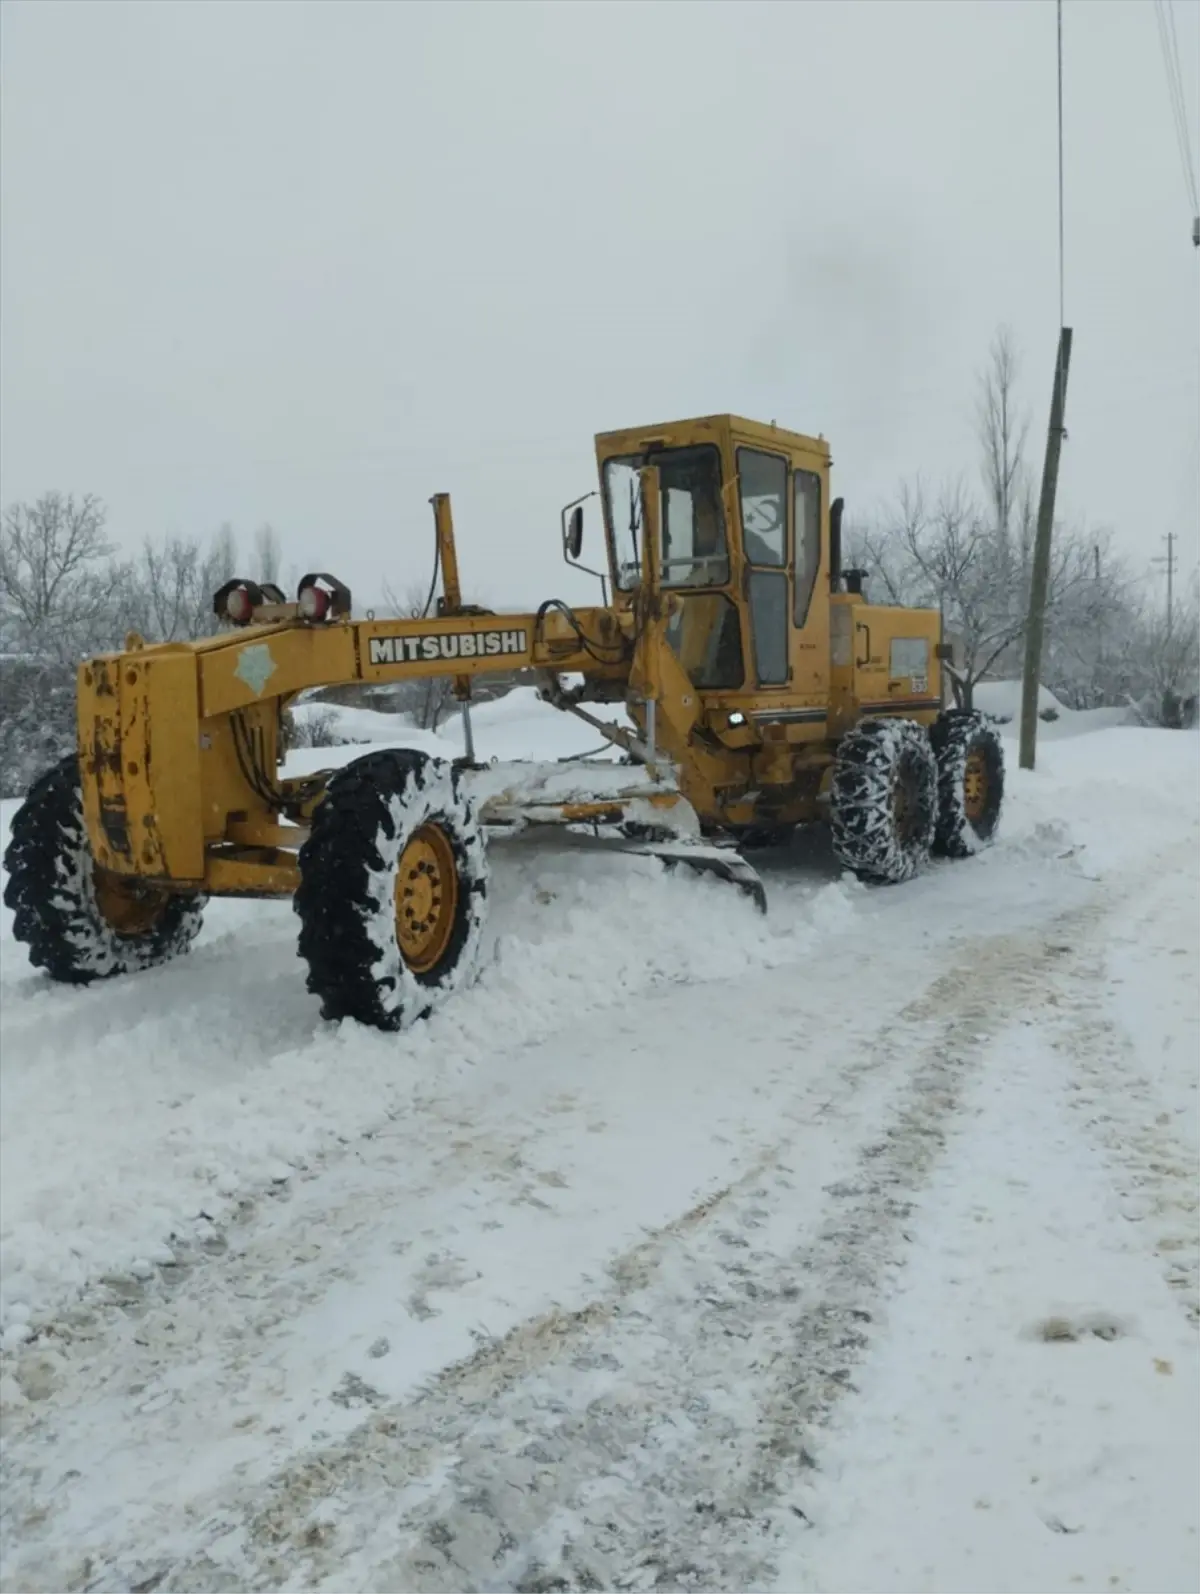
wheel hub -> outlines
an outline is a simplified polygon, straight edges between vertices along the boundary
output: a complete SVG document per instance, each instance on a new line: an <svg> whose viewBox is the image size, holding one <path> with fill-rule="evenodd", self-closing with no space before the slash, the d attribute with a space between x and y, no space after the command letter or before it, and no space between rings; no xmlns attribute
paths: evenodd
<svg viewBox="0 0 1200 1594"><path fill-rule="evenodd" d="M106 924L119 936L134 937L146 934L158 923L169 901L169 892L96 866L93 870L93 888L97 907Z"/></svg>
<svg viewBox="0 0 1200 1594"><path fill-rule="evenodd" d="M901 765L896 771L892 788L892 811L896 833L902 844L907 845L914 837L919 819L919 806L915 799L905 768Z"/></svg>
<svg viewBox="0 0 1200 1594"><path fill-rule="evenodd" d="M988 799L988 775L986 763L982 750L976 748L970 752L966 761L963 785L965 814L971 822L977 823L984 818Z"/></svg>
<svg viewBox="0 0 1200 1594"><path fill-rule="evenodd" d="M458 875L453 851L448 836L439 825L430 823L415 831L400 857L395 886L395 913L397 938L406 963L415 973L425 973L434 968L445 954L453 933L458 899Z"/></svg>

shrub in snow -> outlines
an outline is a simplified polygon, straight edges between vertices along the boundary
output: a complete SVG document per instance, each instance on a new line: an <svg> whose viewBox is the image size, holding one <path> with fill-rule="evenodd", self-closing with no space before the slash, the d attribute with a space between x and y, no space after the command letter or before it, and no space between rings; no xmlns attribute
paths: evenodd
<svg viewBox="0 0 1200 1594"><path fill-rule="evenodd" d="M334 708L305 703L294 710L286 710L284 716L284 749L318 748L348 745L348 738L339 731L339 717Z"/></svg>

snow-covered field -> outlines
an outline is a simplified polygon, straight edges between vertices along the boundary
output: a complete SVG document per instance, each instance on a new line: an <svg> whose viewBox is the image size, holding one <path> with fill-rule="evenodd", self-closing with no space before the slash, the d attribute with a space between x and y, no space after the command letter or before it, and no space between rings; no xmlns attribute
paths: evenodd
<svg viewBox="0 0 1200 1594"><path fill-rule="evenodd" d="M194 953L171 967L82 992L49 986L0 924L0 1174L3 1586L7 1589L439 1589L1194 1590L1200 1584L1197 1305L1200 1009L1200 739L1066 712L1042 727L1037 773L1011 772L1003 839L991 852L882 891L841 880L820 832L760 861L772 906L766 920L727 886L663 875L657 863L517 840L492 849L496 887L481 979L432 1021L399 1038L321 1022L295 952L295 919L287 905L213 903ZM593 734L517 693L475 717L482 756L552 758L594 747ZM366 743L396 735L389 721L358 715L352 733ZM355 756L340 748L294 755L306 768ZM443 739L399 738L457 752L454 726Z"/></svg>

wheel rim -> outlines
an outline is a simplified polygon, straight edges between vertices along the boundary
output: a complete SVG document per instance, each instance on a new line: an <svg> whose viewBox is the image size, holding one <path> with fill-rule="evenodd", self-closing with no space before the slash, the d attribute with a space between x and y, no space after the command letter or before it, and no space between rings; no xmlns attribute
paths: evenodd
<svg viewBox="0 0 1200 1594"><path fill-rule="evenodd" d="M979 823L986 813L989 781L986 761L981 749L977 748L970 752L966 761L963 784L965 816L973 823Z"/></svg>
<svg viewBox="0 0 1200 1594"><path fill-rule="evenodd" d="M915 837L919 825L920 811L909 770L902 764L896 771L892 788L892 814L896 834L901 844L907 846Z"/></svg>
<svg viewBox="0 0 1200 1594"><path fill-rule="evenodd" d="M446 832L437 824L425 824L415 831L400 857L395 888L396 931L401 951L408 966L416 973L425 973L434 968L445 954L453 933L458 901L458 874L453 850Z"/></svg>
<svg viewBox="0 0 1200 1594"><path fill-rule="evenodd" d="M96 904L101 916L110 929L121 937L136 937L151 931L161 919L169 901L168 892L96 867L93 871L93 887Z"/></svg>

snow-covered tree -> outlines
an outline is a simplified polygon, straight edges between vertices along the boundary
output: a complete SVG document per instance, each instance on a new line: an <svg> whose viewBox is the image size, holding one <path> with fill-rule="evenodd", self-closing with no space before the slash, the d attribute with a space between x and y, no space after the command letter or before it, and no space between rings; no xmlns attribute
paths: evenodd
<svg viewBox="0 0 1200 1594"><path fill-rule="evenodd" d="M1172 728L1188 728L1196 723L1200 689L1200 580L1195 575L1169 611L1162 603L1147 604L1137 616L1132 650L1133 678L1130 696L1144 721Z"/></svg>
<svg viewBox="0 0 1200 1594"><path fill-rule="evenodd" d="M108 536L105 506L97 497L48 492L34 502L11 504L0 521L0 780L0 795L20 795L39 771L67 753L75 744L75 671L81 657L122 647L130 630L152 641L191 639L210 633L217 624L210 604L217 588L237 572L236 543L231 526L223 526L207 545L201 540L176 537L148 541L133 560L120 557ZM256 538L256 557L265 564L262 580L279 567L279 537L265 526Z"/></svg>

